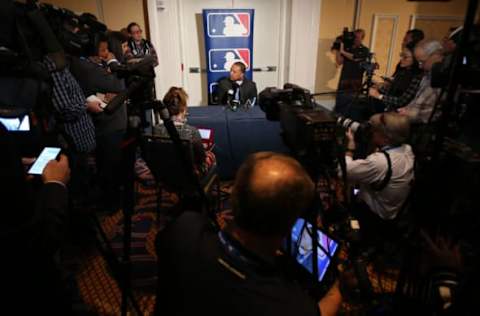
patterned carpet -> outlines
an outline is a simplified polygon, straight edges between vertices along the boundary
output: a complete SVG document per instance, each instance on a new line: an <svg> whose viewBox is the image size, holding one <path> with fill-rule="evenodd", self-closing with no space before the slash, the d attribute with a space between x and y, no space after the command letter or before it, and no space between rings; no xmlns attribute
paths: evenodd
<svg viewBox="0 0 480 316"><path fill-rule="evenodd" d="M155 237L159 229L162 229L169 218L169 214L175 211L178 198L175 194L163 191L161 212L157 228L157 201L154 181L147 176L141 181L137 183L136 205L132 221L132 241L131 245L132 279L133 293L138 303L143 315L153 315L155 303L156 277L156 255L154 245ZM121 291L106 261L98 249L91 249L80 255L81 259L75 274L80 296L89 310L99 315L119 315L121 310ZM102 217L100 223L117 257L121 258L123 246L123 214L121 210L112 215ZM222 190L228 191L231 183L222 183Z"/></svg>
<svg viewBox="0 0 480 316"><path fill-rule="evenodd" d="M132 217L132 253L131 257L132 265L132 283L135 296L144 315L149 315L153 314L155 299L156 271L156 257L154 247L154 242L157 231L156 222L156 198L154 184L150 182L145 185L139 184L137 191L137 205L135 209L135 213ZM99 315L120 315L121 292L106 261L98 250L93 250L84 256L76 274L76 278L81 298L90 309ZM123 215L121 211L112 215L104 217L101 221L102 228L107 236L116 255L120 257L122 253L123 223ZM165 191L163 198L162 212L172 207L176 201L176 196ZM160 223L164 222L165 218L162 218Z"/></svg>
<svg viewBox="0 0 480 316"><path fill-rule="evenodd" d="M164 227L178 200L175 194L164 192L162 198L161 216L157 228L156 217L156 193L153 181L149 180L138 184L137 191L136 207L132 220L132 275L133 293L143 315L153 315L155 303L156 269L156 256L154 246L155 237L159 229ZM105 259L97 249L91 249L80 254L80 262L76 270L75 277L81 299L89 311L98 315L120 315L121 307L121 294L120 289ZM117 257L121 257L122 253L123 223L123 215L120 211L112 215L104 216L101 220L101 225ZM394 293L398 274L398 269L384 270L380 273L374 269L373 265L369 265L368 271L374 292L379 293ZM342 308L342 315L355 315L362 310L355 305L344 301ZM231 188L231 183L222 183L221 187L222 191L229 192ZM228 204L223 204L220 209L228 212ZM222 227L223 223L220 217L219 223Z"/></svg>

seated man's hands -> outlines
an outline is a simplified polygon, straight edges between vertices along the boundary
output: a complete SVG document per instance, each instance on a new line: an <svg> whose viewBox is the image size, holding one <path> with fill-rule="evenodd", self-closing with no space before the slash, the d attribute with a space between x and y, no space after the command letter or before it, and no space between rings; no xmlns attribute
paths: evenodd
<svg viewBox="0 0 480 316"><path fill-rule="evenodd" d="M60 182L66 185L70 179L70 170L69 166L68 159L65 155L61 155L59 161L55 160L49 161L47 165L46 165L42 174L42 179L44 183L53 182Z"/></svg>

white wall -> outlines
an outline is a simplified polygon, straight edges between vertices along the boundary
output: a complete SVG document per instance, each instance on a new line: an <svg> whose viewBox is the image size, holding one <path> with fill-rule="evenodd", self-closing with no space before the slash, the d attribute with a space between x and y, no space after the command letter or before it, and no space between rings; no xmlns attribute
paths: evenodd
<svg viewBox="0 0 480 316"><path fill-rule="evenodd" d="M315 87L315 79L317 71L317 58L320 18L321 0L289 0L287 6L285 31L287 35L285 41L282 45L283 49L281 56L285 63L285 70L279 77L280 85L286 82L294 83L313 91ZM147 4L151 39L159 54L159 64L156 81L157 97L161 96L170 85L183 86L182 57L180 34L180 26L181 20L178 16L180 0L147 0ZM255 28L268 28L268 21L255 21Z"/></svg>
<svg viewBox="0 0 480 316"><path fill-rule="evenodd" d="M292 0L291 7L290 45L290 49L289 72L288 81L297 84L314 92L315 82L317 62L318 39L320 19L320 14L321 0Z"/></svg>
<svg viewBox="0 0 480 316"><path fill-rule="evenodd" d="M178 15L178 0L166 0L160 1L152 0L148 0L147 3L149 15L150 37L153 43L156 48L159 60L159 65L156 69L156 81L155 79L157 98L161 99L169 87L174 86L183 86L182 69L182 58L180 44L180 33Z"/></svg>

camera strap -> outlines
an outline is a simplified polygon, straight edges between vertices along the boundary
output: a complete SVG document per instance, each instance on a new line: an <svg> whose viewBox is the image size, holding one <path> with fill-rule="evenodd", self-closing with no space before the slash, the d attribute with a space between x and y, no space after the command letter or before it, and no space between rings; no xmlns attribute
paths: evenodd
<svg viewBox="0 0 480 316"><path fill-rule="evenodd" d="M384 154L387 161L388 168L385 177L381 182L376 182L378 183L371 184L371 188L376 191L380 191L384 189L388 184L391 178L392 174L392 165L390 156L387 151L388 150L383 150L380 152Z"/></svg>

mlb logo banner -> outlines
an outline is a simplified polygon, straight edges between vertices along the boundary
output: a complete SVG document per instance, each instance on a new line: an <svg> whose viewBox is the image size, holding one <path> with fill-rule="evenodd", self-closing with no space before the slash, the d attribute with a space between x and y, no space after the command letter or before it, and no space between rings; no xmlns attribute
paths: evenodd
<svg viewBox="0 0 480 316"><path fill-rule="evenodd" d="M253 56L253 33L254 9L204 9L203 14L207 71L209 103L212 104L214 100L212 93L215 92L216 83L224 77L228 77L232 65L236 62L242 62L246 67L245 75L248 79L252 80Z"/></svg>
<svg viewBox="0 0 480 316"><path fill-rule="evenodd" d="M241 12L235 13L230 12L226 13L207 13L207 32L209 37L248 37L250 34L250 24L251 14L247 12Z"/></svg>
<svg viewBox="0 0 480 316"><path fill-rule="evenodd" d="M246 67L246 71L250 71L250 49L246 48L242 48L232 49L226 48L228 49L211 49L209 52L209 71L214 72L230 72L231 67L234 63L238 62L242 62Z"/></svg>

